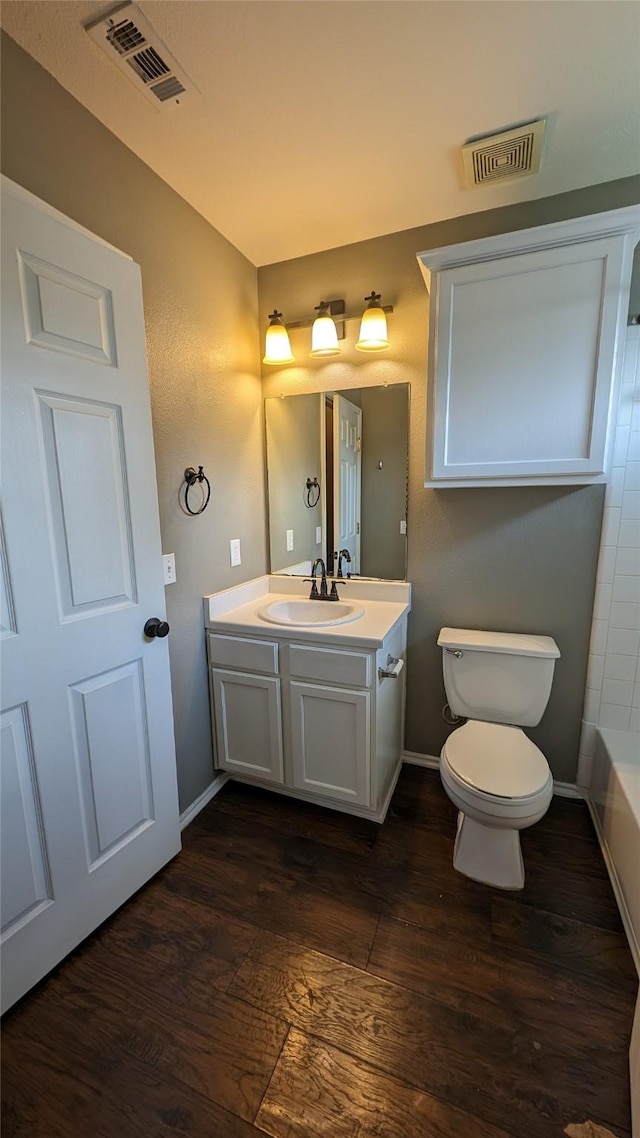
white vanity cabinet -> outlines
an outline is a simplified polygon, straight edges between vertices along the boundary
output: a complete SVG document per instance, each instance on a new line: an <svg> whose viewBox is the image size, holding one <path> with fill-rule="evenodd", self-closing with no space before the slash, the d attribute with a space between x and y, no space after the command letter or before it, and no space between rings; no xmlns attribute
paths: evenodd
<svg viewBox="0 0 640 1138"><path fill-rule="evenodd" d="M210 630L207 635L213 727L217 766L238 779L269 786L284 793L382 821L400 768L404 726L406 615L385 636L382 647L366 647L317 639L244 636Z"/></svg>
<svg viewBox="0 0 640 1138"><path fill-rule="evenodd" d="M623 209L425 252L417 256L430 293L430 325L426 485L434 487L543 484L572 485L605 481L609 467L634 247L640 235L640 206Z"/></svg>

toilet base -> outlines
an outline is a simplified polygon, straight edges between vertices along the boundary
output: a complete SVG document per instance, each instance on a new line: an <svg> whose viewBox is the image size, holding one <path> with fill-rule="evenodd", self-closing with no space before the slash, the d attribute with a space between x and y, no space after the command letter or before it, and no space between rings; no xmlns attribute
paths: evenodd
<svg viewBox="0 0 640 1138"><path fill-rule="evenodd" d="M525 879L519 831L515 829L486 826L459 811L458 815L457 832L455 841L453 863L455 869L470 878L490 886L510 890L523 889Z"/></svg>

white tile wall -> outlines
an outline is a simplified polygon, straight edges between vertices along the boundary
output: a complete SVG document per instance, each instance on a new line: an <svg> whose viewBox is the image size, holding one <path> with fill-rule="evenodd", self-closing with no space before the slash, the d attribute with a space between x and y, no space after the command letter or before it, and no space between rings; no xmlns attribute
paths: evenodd
<svg viewBox="0 0 640 1138"><path fill-rule="evenodd" d="M611 476L606 491L591 638L589 663L580 747L578 782L589 785L595 743L596 725L627 731L640 731L640 325L628 328Z"/></svg>

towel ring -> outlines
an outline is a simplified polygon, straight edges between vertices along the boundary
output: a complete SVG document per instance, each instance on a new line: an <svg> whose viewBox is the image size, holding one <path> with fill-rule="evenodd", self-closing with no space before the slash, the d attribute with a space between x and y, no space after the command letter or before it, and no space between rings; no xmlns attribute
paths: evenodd
<svg viewBox="0 0 640 1138"><path fill-rule="evenodd" d="M312 480L309 476L306 481L305 496L305 503L308 508L312 508L317 505L320 498L320 485L316 476ZM314 490L318 492L314 496L313 493Z"/></svg>
<svg viewBox="0 0 640 1138"><path fill-rule="evenodd" d="M204 512L209 503L211 492L210 482L203 472L203 467L199 465L197 473L194 467L189 467L185 469L184 474L185 483L184 504L187 511L191 516L196 516ZM203 495L203 501L198 509L192 509L188 502L189 490L197 483L201 484ZM206 494L202 484L206 484Z"/></svg>

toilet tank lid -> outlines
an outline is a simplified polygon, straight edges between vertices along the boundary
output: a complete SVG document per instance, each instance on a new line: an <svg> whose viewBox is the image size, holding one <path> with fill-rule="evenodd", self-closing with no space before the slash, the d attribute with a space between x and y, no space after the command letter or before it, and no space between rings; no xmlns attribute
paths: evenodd
<svg viewBox="0 0 640 1138"><path fill-rule="evenodd" d="M441 647L455 650L486 651L535 657L556 658L560 657L560 652L556 643L551 637L532 634L518 634L443 627L440 631L437 643Z"/></svg>

